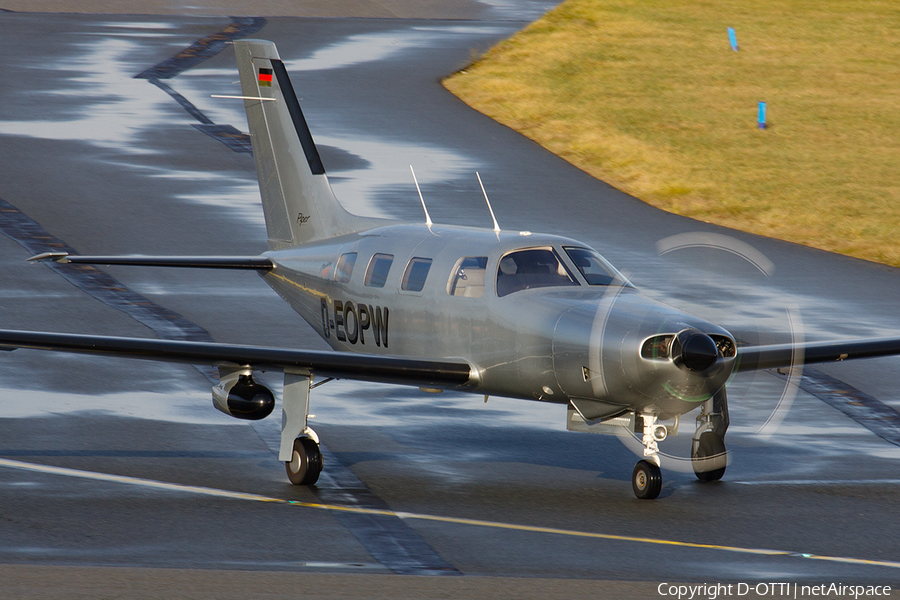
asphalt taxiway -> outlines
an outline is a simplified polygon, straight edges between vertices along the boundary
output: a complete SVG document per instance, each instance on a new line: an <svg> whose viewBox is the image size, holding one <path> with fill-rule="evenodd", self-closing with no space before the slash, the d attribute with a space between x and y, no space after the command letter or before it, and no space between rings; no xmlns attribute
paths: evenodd
<svg viewBox="0 0 900 600"><path fill-rule="evenodd" d="M377 596L544 597L549 589L567 597L647 595L669 581L859 582L884 585L900 583L900 449L892 440L900 359L880 359L818 368L792 384L776 373L741 374L730 385L730 463L724 482L702 486L682 466L691 431L665 443L664 488L659 502L638 502L629 490L634 454L620 439L565 432L563 408L517 401L339 382L315 390L313 424L326 446L326 471L315 489L290 487L273 452L279 423L243 424L211 410L206 373L189 367L18 351L0 355L0 557L8 597L61 597L73 579L119 581L125 572L161 592L178 585L184 598L212 584L208 571L225 572L235 598L244 586L275 597L294 586L317 587L322 596ZM241 103L209 96L236 93L236 68L228 47L159 79L136 77L199 41L206 44L229 28L277 42L339 198L354 212L415 220L423 218L407 166L413 164L435 222L490 225L474 172L479 169L502 227L565 234L595 246L650 294L717 321L753 342L896 335L900 271L720 228L660 212L605 185L471 109L442 89L438 81L526 23L542 5L523 2L522 15L498 3L469 19L250 18L0 13L5 62L0 65L0 200L0 327L194 339L324 349L324 344L255 274L120 268L65 279L57 270L24 262L36 249L69 247L83 254L255 254L266 249L252 158L222 132L247 129ZM265 591L249 571L269 574Z"/></svg>

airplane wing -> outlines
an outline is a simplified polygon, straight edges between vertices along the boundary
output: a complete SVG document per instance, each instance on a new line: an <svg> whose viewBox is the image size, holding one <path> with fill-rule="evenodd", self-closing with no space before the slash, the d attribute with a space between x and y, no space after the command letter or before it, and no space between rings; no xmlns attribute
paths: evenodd
<svg viewBox="0 0 900 600"><path fill-rule="evenodd" d="M737 360L735 372L763 369L789 367L793 364L809 364L896 355L900 354L900 338L877 338L822 342L741 347L737 349Z"/></svg>
<svg viewBox="0 0 900 600"><path fill-rule="evenodd" d="M341 352L301 350L201 342L180 341L8 330L0 330L0 350L37 349L75 353L115 356L150 360L219 366L250 365L256 368L278 370L291 369L306 370L318 376L440 388L461 388L474 387L471 365L462 359L424 360L391 356L375 356Z"/></svg>
<svg viewBox="0 0 900 600"><path fill-rule="evenodd" d="M275 264L266 256L149 256L141 255L119 256L91 256L73 255L63 252L46 252L27 259L34 262L51 261L64 264L118 265L197 268L260 270L271 270Z"/></svg>

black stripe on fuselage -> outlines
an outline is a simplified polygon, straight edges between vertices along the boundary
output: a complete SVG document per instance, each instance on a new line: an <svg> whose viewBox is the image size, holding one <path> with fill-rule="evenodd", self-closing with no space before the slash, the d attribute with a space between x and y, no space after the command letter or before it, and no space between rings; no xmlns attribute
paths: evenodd
<svg viewBox="0 0 900 600"><path fill-rule="evenodd" d="M309 165L312 174L317 175L325 174L325 170L300 106L286 70L282 61L273 58L271 61L277 80Z"/></svg>

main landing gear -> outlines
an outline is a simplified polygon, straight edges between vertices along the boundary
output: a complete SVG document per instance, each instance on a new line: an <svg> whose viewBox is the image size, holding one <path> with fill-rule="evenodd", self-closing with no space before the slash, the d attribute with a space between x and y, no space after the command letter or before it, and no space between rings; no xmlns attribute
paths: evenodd
<svg viewBox="0 0 900 600"><path fill-rule="evenodd" d="M317 435L308 425L309 405L310 375L302 373L294 374L286 371L282 404L282 427L279 459L285 463L287 475L291 483L297 485L311 485L317 482L323 467L323 460Z"/></svg>
<svg viewBox="0 0 900 600"><path fill-rule="evenodd" d="M727 464L727 455L724 439L729 423L726 392L723 388L702 405L700 413L697 418L697 427L692 442L692 464L695 474L701 482L716 481L723 477ZM640 499L655 499L660 495L662 481L658 451L658 443L667 438L667 428L657 422L658 414L645 413L638 416L638 423L642 424L644 452L644 458L635 465L632 475L632 485L635 496Z"/></svg>
<svg viewBox="0 0 900 600"><path fill-rule="evenodd" d="M706 482L720 480L724 475L727 463L727 457L724 437L729 425L729 419L726 393L723 387L714 397L703 404L700 413L697 418L697 428L692 441L692 463L695 474L700 481Z"/></svg>

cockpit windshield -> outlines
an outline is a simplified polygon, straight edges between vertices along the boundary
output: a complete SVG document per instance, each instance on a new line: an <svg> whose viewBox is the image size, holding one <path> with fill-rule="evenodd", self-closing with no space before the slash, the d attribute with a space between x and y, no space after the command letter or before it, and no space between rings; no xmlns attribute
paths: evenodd
<svg viewBox="0 0 900 600"><path fill-rule="evenodd" d="M564 247L565 251L590 285L629 285L626 279L616 269L597 253L589 248L579 247Z"/></svg>
<svg viewBox="0 0 900 600"><path fill-rule="evenodd" d="M515 251L505 255L500 260L497 273L497 295L501 297L522 290L534 288L556 286L577 286L578 284L554 250L549 248L536 248Z"/></svg>

